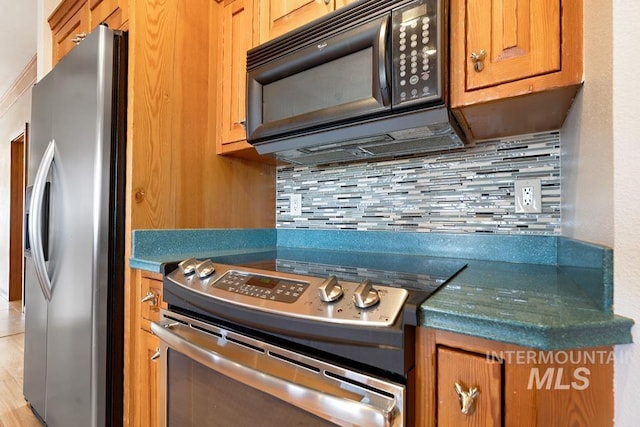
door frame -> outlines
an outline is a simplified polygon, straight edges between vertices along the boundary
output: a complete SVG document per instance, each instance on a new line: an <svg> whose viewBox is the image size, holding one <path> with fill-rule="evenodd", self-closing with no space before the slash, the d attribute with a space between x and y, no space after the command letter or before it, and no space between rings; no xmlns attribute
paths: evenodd
<svg viewBox="0 0 640 427"><path fill-rule="evenodd" d="M24 228L25 196L28 158L28 124L25 124L25 128L23 132L11 141L10 188L10 234L9 257L9 277L8 300L11 301L23 299L24 287L24 255L23 251L24 245Z"/></svg>

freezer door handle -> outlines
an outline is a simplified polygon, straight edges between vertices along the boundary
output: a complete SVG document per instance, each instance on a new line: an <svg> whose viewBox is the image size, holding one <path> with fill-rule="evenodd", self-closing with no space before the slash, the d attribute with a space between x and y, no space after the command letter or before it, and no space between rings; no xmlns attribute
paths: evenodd
<svg viewBox="0 0 640 427"><path fill-rule="evenodd" d="M35 177L32 193L30 208L29 223L29 237L31 245L31 252L34 262L36 275L43 294L47 301L51 301L52 291L51 283L46 268L42 235L41 229L43 225L41 221L46 182L48 174L53 162L55 147L55 141L51 139L45 151Z"/></svg>

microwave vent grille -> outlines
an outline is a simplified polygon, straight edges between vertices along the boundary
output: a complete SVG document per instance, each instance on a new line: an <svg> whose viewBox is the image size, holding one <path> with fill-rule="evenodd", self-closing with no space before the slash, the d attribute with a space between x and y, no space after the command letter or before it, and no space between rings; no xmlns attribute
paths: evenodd
<svg viewBox="0 0 640 427"><path fill-rule="evenodd" d="M448 136L430 137L424 141L424 139L404 141L395 141L394 143L382 144L373 146L363 147L363 149L376 156L397 154L396 155L419 153L430 151L434 151L445 150L464 146L459 139Z"/></svg>
<svg viewBox="0 0 640 427"><path fill-rule="evenodd" d="M290 163L301 165L314 165L352 161L360 160L362 157L355 156L353 153L345 150L340 150L310 154L306 154L301 150L292 150L292 151L280 153L276 156L280 159Z"/></svg>
<svg viewBox="0 0 640 427"><path fill-rule="evenodd" d="M298 165L314 165L374 159L378 159L422 153L433 151L441 151L464 147L463 143L453 131L449 134L424 138L400 141L394 140L388 140L382 143L360 144L350 144L344 141L340 148L333 148L322 151L317 149L313 151L302 149L284 151L276 154L279 159Z"/></svg>

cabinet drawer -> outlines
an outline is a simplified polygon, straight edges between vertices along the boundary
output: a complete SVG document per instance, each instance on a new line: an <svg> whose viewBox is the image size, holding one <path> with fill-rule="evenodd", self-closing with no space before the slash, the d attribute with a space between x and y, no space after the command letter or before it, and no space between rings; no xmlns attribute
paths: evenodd
<svg viewBox="0 0 640 427"><path fill-rule="evenodd" d="M141 281L140 304L140 314L143 319L150 321L159 321L160 315L160 308L163 307L162 292L162 281L152 279L143 277Z"/></svg>
<svg viewBox="0 0 640 427"><path fill-rule="evenodd" d="M437 418L439 427L486 426L500 427L502 423L502 364L498 361L484 355L472 353L446 347L439 346L437 352ZM470 410L464 414L462 410L463 399L474 402L470 405Z"/></svg>

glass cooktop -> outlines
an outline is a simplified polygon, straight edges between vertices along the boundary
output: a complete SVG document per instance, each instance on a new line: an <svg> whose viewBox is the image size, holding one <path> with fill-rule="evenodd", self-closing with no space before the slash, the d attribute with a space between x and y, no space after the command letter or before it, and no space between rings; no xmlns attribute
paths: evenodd
<svg viewBox="0 0 640 427"><path fill-rule="evenodd" d="M459 260L406 254L388 254L293 248L280 248L276 250L236 255L229 255L211 258L215 262L265 270L291 273L317 277L327 277L334 274L340 280L359 282L369 278L372 283L423 291L430 294L465 267L466 263Z"/></svg>

